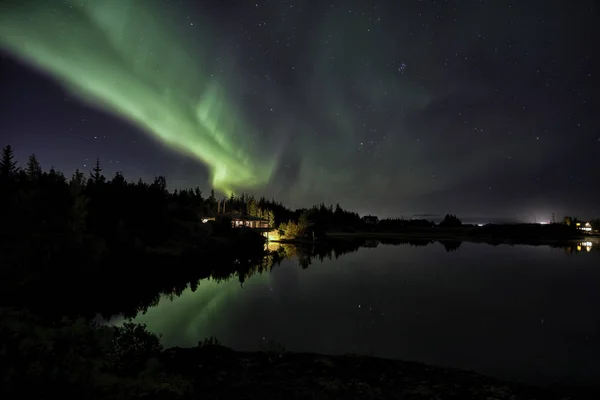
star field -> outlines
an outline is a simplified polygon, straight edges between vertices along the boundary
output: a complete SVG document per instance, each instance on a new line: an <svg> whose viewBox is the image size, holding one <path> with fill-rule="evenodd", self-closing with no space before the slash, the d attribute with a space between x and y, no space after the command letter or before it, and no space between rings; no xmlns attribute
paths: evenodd
<svg viewBox="0 0 600 400"><path fill-rule="evenodd" d="M274 197L293 207L339 202L343 207L387 217L423 213L499 216L523 220L548 219L552 213L597 217L600 188L599 68L596 2L498 1L233 1L108 1L4 1L0 21L2 56L2 140L12 145L21 160L34 151L42 163L70 173L76 168L89 169L99 156L108 176L119 170L129 179L166 175L171 188L194 186Z"/></svg>

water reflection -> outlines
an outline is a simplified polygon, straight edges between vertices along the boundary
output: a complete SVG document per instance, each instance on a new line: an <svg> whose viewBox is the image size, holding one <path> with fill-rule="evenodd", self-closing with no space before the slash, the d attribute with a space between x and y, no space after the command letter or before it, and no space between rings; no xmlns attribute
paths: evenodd
<svg viewBox="0 0 600 400"><path fill-rule="evenodd" d="M313 260L336 259L345 254L355 252L362 248L374 249L380 246L404 246L421 247L442 245L446 252L451 253L459 251L463 242L459 240L400 239L367 239L353 238L351 239L345 239L331 240L326 243L306 245L299 245L285 244L274 242L269 242L268 247L269 251L279 256L274 259L290 258L294 258L298 260L299 265L303 268L307 268L312 264ZM580 252L591 252L592 249L600 251L600 246L594 247L591 241L575 243L568 242L562 243L546 244L537 246L527 245L533 247L559 248L570 254L576 254ZM499 246L501 242L496 243L487 243L481 245L483 246Z"/></svg>
<svg viewBox="0 0 600 400"><path fill-rule="evenodd" d="M174 299L189 289L193 292L197 291L200 281L209 280L219 284L235 280L238 288L244 288L246 281L258 275L271 271L283 263L296 263L303 269L307 269L315 262L323 263L363 249L372 250L384 247L394 247L423 248L434 253L440 246L448 253L461 253L464 246L461 241L451 240L436 241L424 239L384 239L379 240L354 238L333 240L321 244L297 245L269 242L267 246L268 255L246 259L237 259L229 263L201 260L185 260L165 277L164 265L162 272L142 277L120 277L118 286L113 282L109 284L100 283L91 288L84 288L87 296L83 293L77 296L86 300L77 303L87 310L100 313L105 319L117 315L132 317L158 305L162 298ZM588 253L594 250L600 250L600 246L593 246L592 242L587 242L550 246L562 248L568 254ZM110 293L103 291L102 286L109 286L113 288ZM492 247L488 245L480 245L484 247ZM67 306L61 305L62 310Z"/></svg>
<svg viewBox="0 0 600 400"><path fill-rule="evenodd" d="M591 252L593 247L593 242L589 241L584 241L586 242L582 242L575 244L577 245L570 245L564 246L565 252L568 254L573 254L581 252ZM596 249L600 250L600 246L596 246Z"/></svg>
<svg viewBox="0 0 600 400"><path fill-rule="evenodd" d="M451 252L458 251L462 243L461 241L451 240L441 240L440 243L442 243L444 246L447 252Z"/></svg>
<svg viewBox="0 0 600 400"><path fill-rule="evenodd" d="M424 240L380 241L334 241L324 246L308 246L278 245L260 267L254 267L226 278L203 280L178 297L164 294L157 304L138 316L135 321L146 323L150 329L162 335L165 346L193 346L205 337L214 336L226 345L241 350L257 350L262 342L272 340L284 344L288 350L327 353L355 353L396 358L469 369L501 377L536 382L580 380L592 382L600 377L595 355L600 353L600 322L596 311L600 303L597 289L600 285L597 252L586 242L555 248L548 246L496 246L448 241L438 243ZM581 257L565 256L563 249L571 248L573 254L585 254Z"/></svg>
<svg viewBox="0 0 600 400"><path fill-rule="evenodd" d="M294 261L303 269L307 269L316 261L321 263L327 260L336 260L344 255L356 252L360 249L376 249L383 246L408 247L426 247L432 251L440 245L449 253L460 252L462 242L455 240L399 239L367 239L354 238L333 240L320 244L298 245L270 242L266 244L267 255L259 258L239 259L229 265L222 264L214 268L208 268L204 261L196 268L197 263L190 260L183 261L184 267L178 267L178 275L169 277L170 284L166 284L162 278L155 281L147 277L140 281L135 290L131 290L133 283L121 278L123 290L106 293L100 290L88 296L91 300L80 303L87 309L97 311L106 318L119 314L132 317L157 305L163 297L174 299L189 289L193 292L197 291L200 281L209 279L217 283L228 282L236 279L238 286L243 288L246 280L272 270L286 260ZM577 254L600 250L600 246L594 246L591 241L577 243L546 246L561 248L568 254Z"/></svg>

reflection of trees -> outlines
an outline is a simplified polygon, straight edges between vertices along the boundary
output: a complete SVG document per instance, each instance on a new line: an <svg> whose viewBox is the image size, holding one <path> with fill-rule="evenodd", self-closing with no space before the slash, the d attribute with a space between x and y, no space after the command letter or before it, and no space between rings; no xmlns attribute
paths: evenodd
<svg viewBox="0 0 600 400"><path fill-rule="evenodd" d="M202 280L212 279L218 282L227 281L236 277L242 282L252 276L272 269L280 260L277 255L264 257L262 251L255 254L249 253L228 254L224 253L207 254L202 258L182 256L178 257L141 256L136 254L136 262L139 266L130 270L121 268L130 260L124 260L121 266L108 264L103 269L90 274L85 270L78 274L72 273L67 276L58 270L55 274L48 274L43 281L27 282L22 295L8 297L4 304L8 306L15 306L27 308L39 315L54 316L81 316L92 319L97 313L106 318L117 315L132 317L157 305L162 296L179 297L187 289L198 290ZM35 292L35 297L30 294Z"/></svg>
<svg viewBox="0 0 600 400"><path fill-rule="evenodd" d="M426 246L435 242L433 240L425 239L380 239L379 241L381 244L398 246L407 245L419 247Z"/></svg>
<svg viewBox="0 0 600 400"><path fill-rule="evenodd" d="M440 243L443 245L447 252L451 252L458 251L462 243L461 241L451 240L440 240Z"/></svg>
<svg viewBox="0 0 600 400"><path fill-rule="evenodd" d="M198 261L196 253L175 258L152 255L142 259L136 258L144 267L144 273L137 267L138 274L120 273L116 266L107 266L103 273L95 275L92 283L87 275L66 277L59 274L39 286L38 299L43 298L44 302L36 301L35 307L42 308L43 314L47 315L56 309L62 315L81 315L92 317L98 312L105 318L120 314L126 317L132 317L157 305L163 296L174 298L180 296L187 288L193 291L202 290L202 280L210 279L216 282L226 282L236 278L242 285L251 277L270 271L286 259L296 260L302 269L310 268L316 261L336 259L349 253L358 251L361 247L372 248L383 246L426 246L436 242L422 239L412 240L364 240L360 239L344 240L339 239L317 244L302 245L282 244L264 256L262 252L252 255L248 253L230 254L226 253L206 254L204 259ZM457 251L461 245L461 241L447 240L439 240L448 252ZM559 246L572 253L586 253L586 248L579 243L575 243L569 246ZM592 246L590 251L600 250L600 246Z"/></svg>
<svg viewBox="0 0 600 400"><path fill-rule="evenodd" d="M202 280L211 279L217 282L225 282L235 278L242 284L251 277L270 271L286 259L296 260L299 266L304 269L308 268L316 261L336 259L346 254L357 251L361 248L375 248L381 245L424 247L436 243L436 241L421 239L394 239L372 240L357 239L345 240L339 239L317 244L302 244L298 245L283 243L272 247L270 252L265 256L226 258L219 260L214 259L209 264L213 266L210 270L203 268L194 268L192 262L185 268L181 267L176 270L182 271L181 276L172 278L168 283L164 281L164 277L155 281L162 283L154 286L145 284L140 286L135 284L136 278L121 285L122 290L117 292L113 291L109 293L94 292L94 296L100 296L95 305L87 304L88 309L104 310L105 315L123 314L128 317L144 311L158 304L161 297L165 295L176 297L188 288L194 291L198 290ZM453 252L459 249L463 242L455 240L438 240L448 252ZM582 243L569 245L553 245L575 253ZM592 246L592 251L600 250L600 246ZM585 247L578 252L586 252ZM202 261L202 265L208 264Z"/></svg>
<svg viewBox="0 0 600 400"><path fill-rule="evenodd" d="M276 251L278 260L285 259L291 259L296 258L305 266L310 265L313 259L323 260L337 258L344 254L357 251L364 244L365 240L328 240L330 241L320 243L300 244L292 244L282 243Z"/></svg>
<svg viewBox="0 0 600 400"><path fill-rule="evenodd" d="M380 239L362 239L355 238L351 239L344 239L330 240L325 243L305 245L299 244L281 244L276 251L280 258L297 259L301 268L308 268L315 258L322 262L325 258L332 259L336 259L345 254L358 251L361 248L376 248L380 245L397 246L408 246L423 247L434 243L437 241L426 239L394 239L390 238ZM448 252L457 251L463 242L452 240L441 240L440 243L442 243Z"/></svg>

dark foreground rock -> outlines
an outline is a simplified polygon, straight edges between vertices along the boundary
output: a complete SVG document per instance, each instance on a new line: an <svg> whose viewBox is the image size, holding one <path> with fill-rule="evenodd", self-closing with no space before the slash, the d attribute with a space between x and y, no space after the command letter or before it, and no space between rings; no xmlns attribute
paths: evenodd
<svg viewBox="0 0 600 400"><path fill-rule="evenodd" d="M551 390L504 382L470 372L429 366L417 363L361 356L326 356L314 354L276 353L251 353L237 352L218 345L190 349L174 348L166 350L161 356L160 363L165 370L183 377L190 384L189 393L193 397L205 399L401 399L484 399L489 400L512 399L575 399L600 398L581 391Z"/></svg>

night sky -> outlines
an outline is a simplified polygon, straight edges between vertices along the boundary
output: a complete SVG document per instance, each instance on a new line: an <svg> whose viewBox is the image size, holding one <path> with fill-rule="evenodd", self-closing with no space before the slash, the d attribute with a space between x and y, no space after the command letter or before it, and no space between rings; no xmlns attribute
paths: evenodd
<svg viewBox="0 0 600 400"><path fill-rule="evenodd" d="M492 216L540 221L569 214L583 218L600 217L600 58L598 51L598 1L403 0L381 1L103 0L4 0L0 2L1 89L0 145L12 144L20 161L35 152L45 169L52 165L69 175L77 168L89 171L98 156L108 177L120 170L130 180L166 175L170 189L200 186L207 195L212 186L222 193L246 192L273 197L292 207L339 202L342 207L383 216L454 213L460 216Z"/></svg>

